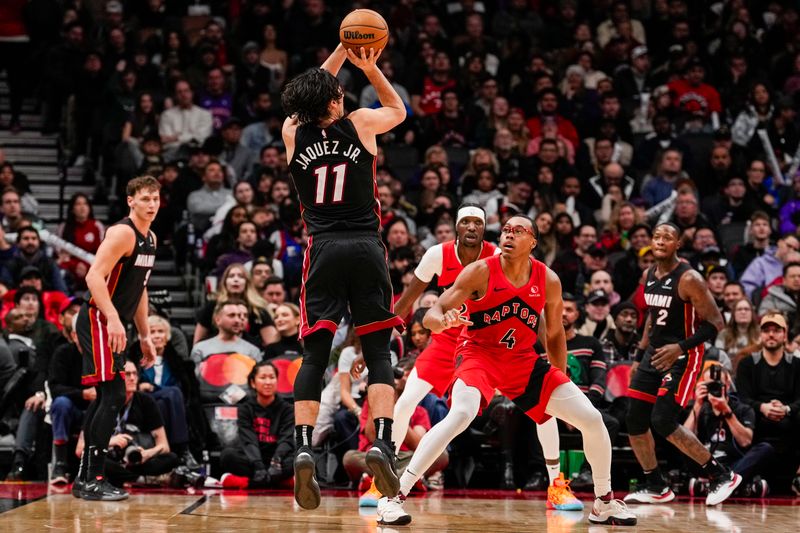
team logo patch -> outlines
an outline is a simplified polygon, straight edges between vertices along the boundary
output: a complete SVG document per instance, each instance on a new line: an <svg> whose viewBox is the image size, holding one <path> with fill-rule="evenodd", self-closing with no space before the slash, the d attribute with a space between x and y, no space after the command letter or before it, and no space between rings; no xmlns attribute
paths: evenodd
<svg viewBox="0 0 800 533"><path fill-rule="evenodd" d="M534 296L538 296L539 292L539 287L535 285L531 286L531 287L529 296L534 297Z"/></svg>

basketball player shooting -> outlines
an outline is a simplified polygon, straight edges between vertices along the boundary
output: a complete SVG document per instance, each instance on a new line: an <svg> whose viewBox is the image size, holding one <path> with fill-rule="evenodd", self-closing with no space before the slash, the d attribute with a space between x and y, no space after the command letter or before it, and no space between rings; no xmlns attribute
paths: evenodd
<svg viewBox="0 0 800 533"><path fill-rule="evenodd" d="M600 414L564 372L567 356L565 335L561 320L563 304L560 281L555 273L530 255L537 243L537 230L529 217L513 216L503 228L500 241L501 254L477 261L466 267L425 316L424 326L437 334L449 328L463 328L458 340L451 395L451 409L443 420L424 435L408 467L401 477L400 490L393 498L382 498L378 505L378 523L386 525L410 524L411 518L403 509L406 496L417 481L455 436L464 431L482 408L487 406L496 389L509 398L538 424L556 416L582 432L586 457L592 467L596 498L589 517L589 522L614 525L635 525L636 518L621 501L614 499L611 489L611 443ZM544 314L547 353L554 366L534 352L538 325Z"/></svg>
<svg viewBox="0 0 800 533"><path fill-rule="evenodd" d="M672 223L662 223L653 230L652 249L656 263L644 273L644 293L648 308L645 335L637 351L636 366L629 388L630 405L627 420L630 442L647 481L625 498L625 502L644 503L661 503L673 500L675 496L658 467L651 427L699 465L710 481L706 505L716 505L727 499L741 482L741 477L716 461L694 434L681 425L681 412L686 407L703 363L704 342L713 342L723 325L723 318L702 276L687 263L680 261L677 254L681 241L681 231Z"/></svg>
<svg viewBox="0 0 800 533"><path fill-rule="evenodd" d="M402 100L375 64L382 50L361 48L358 55L340 45L320 68L305 72L288 83L282 95L283 106L288 115L282 130L291 174L301 202L303 220L310 236L304 258L301 294L301 331L305 352L294 386L296 454L294 468L296 501L303 509L314 509L320 505L320 492L315 476L315 463L311 446L313 428L318 415L323 375L328 364L334 332L348 307L361 342L369 374L368 399L376 430L376 439L365 459L382 494L396 494L399 487L392 438L392 416L395 392L389 348L392 328L403 323L392 311L392 294L385 249L380 237L380 211L375 182L376 136L392 129L405 119L406 113ZM382 107L377 109L358 109L346 115L343 100L343 89L335 77L346 58L363 71L369 81L375 88Z"/></svg>
<svg viewBox="0 0 800 533"><path fill-rule="evenodd" d="M149 336L147 283L155 260L156 238L149 228L158 211L160 202L160 183L150 175L133 179L127 185L127 202L130 209L129 216L108 229L86 277L86 281L91 297L81 308L76 319L76 331L83 359L82 384L96 387L97 398L88 411L84 423L85 445L77 478L72 487L73 496L89 500L114 501L127 499L128 493L112 485L105 478L104 464L108 445L120 410L125 401L125 385L121 375L124 370L124 352L126 345L126 326L132 319L137 329L142 350L142 365L149 368L155 360L155 349Z"/></svg>

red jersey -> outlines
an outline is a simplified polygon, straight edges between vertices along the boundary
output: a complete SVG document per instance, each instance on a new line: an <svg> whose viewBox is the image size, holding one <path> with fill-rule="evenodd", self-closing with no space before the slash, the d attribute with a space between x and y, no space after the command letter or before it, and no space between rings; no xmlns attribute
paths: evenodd
<svg viewBox="0 0 800 533"><path fill-rule="evenodd" d="M546 265L530 257L531 273L528 283L518 288L513 286L503 272L499 255L484 259L489 269L489 278L487 290L481 299L465 301L466 313L473 325L464 327L458 340L459 346L468 346L501 354L509 354L518 355L533 352L533 347L537 339L538 323L545 305Z"/></svg>

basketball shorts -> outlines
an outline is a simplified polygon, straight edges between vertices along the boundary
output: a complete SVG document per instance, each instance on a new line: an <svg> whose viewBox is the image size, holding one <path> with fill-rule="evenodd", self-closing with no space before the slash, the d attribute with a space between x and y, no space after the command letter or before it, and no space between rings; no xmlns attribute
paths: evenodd
<svg viewBox="0 0 800 533"><path fill-rule="evenodd" d="M674 399L675 403L685 408L693 397L693 393L696 380L702 368L704 351L702 344L680 357L667 372L662 372L652 366L651 361L655 349L648 347L640 364L632 378L629 387L628 396L637 399L652 403L663 397Z"/></svg>
<svg viewBox="0 0 800 533"><path fill-rule="evenodd" d="M461 348L455 357L455 370L451 384L460 378L465 384L479 389L482 395L481 410L487 406L497 390L510 399L533 420L540 424L546 422L550 417L545 411L552 392L560 385L571 381L564 373L550 364L545 357L540 356L534 352L513 355L472 348Z"/></svg>
<svg viewBox="0 0 800 533"><path fill-rule="evenodd" d="M377 232L328 232L309 238L303 261L303 280L300 299L301 307L300 338L305 337L316 331L325 329L335 333L341 319L349 309L357 335L362 335L388 328L404 325L402 319L393 313L392 289L387 261L387 252Z"/></svg>
<svg viewBox="0 0 800 533"><path fill-rule="evenodd" d="M112 353L109 343L105 316L96 307L84 304L79 311L76 321L76 332L82 353L82 384L86 386L92 386L98 383L113 380L118 373L122 376L124 369L124 358L122 354Z"/></svg>
<svg viewBox="0 0 800 533"><path fill-rule="evenodd" d="M441 397L446 393L453 379L456 343L457 337L446 334L434 335L429 345L420 353L415 362L414 368L416 369L418 377L433 386L432 392L437 396Z"/></svg>

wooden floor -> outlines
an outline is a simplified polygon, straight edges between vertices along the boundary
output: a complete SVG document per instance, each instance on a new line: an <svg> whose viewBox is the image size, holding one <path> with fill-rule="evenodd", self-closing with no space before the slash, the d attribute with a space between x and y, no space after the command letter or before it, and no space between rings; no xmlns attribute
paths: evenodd
<svg viewBox="0 0 800 533"><path fill-rule="evenodd" d="M252 493L220 491L185 492L135 491L128 501L116 503L87 502L75 499L70 494L54 494L41 484L0 484L0 522L0 533L17 532L31 533L44 531L145 533L249 531L291 533L334 532L368 533L377 532L464 532L487 533L537 532L560 533L589 531L593 533L612 532L612 527L591 526L587 521L588 512L561 512L545 511L542 493L522 494L499 491L450 491L409 499L405 506L414 518L409 527L393 528L376 526L374 509L358 509L356 496L349 493L325 494L320 509L305 512L295 506L290 493ZM642 532L680 531L685 533L769 531L775 533L800 531L800 499L775 498L766 500L744 500L729 502L715 508L708 508L699 501L684 500L666 505L631 507L640 519L636 528L614 528L617 532L626 530Z"/></svg>

